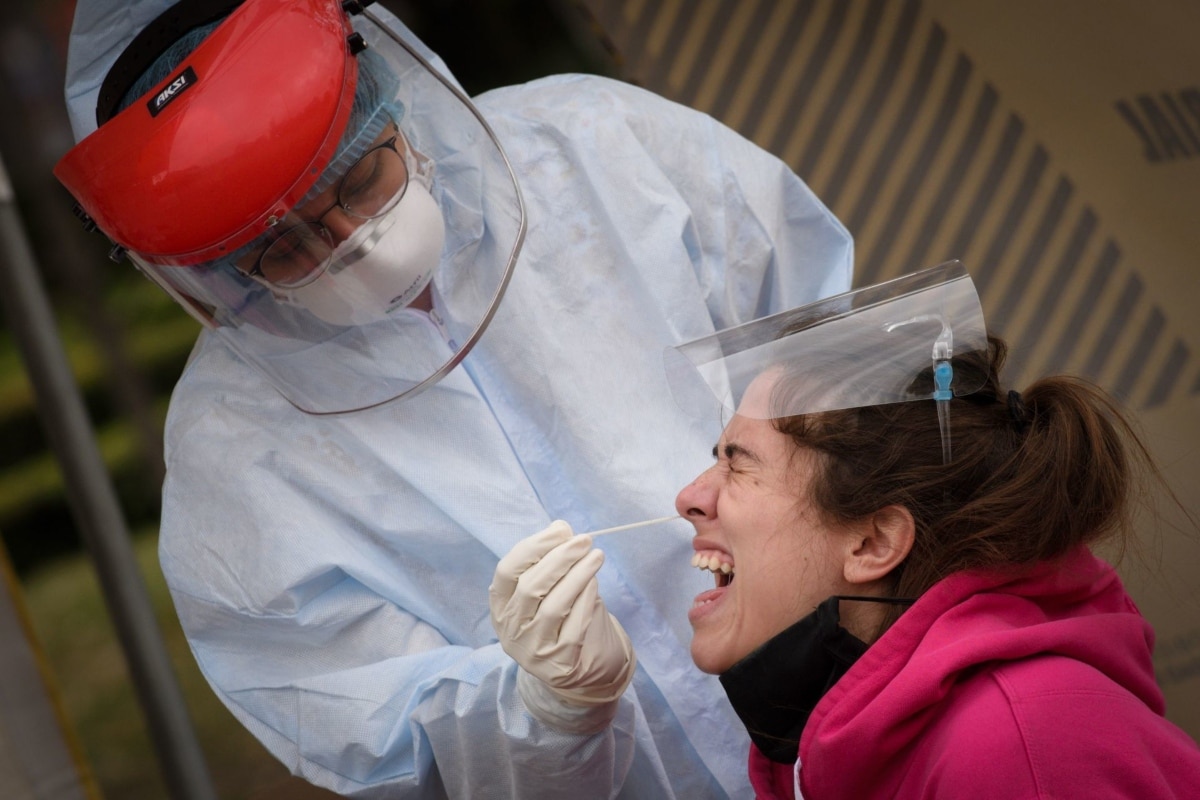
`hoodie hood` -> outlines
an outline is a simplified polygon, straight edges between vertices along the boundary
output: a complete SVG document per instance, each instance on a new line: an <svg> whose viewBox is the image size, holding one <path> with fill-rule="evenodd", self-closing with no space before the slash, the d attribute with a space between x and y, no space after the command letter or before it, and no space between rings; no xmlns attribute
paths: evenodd
<svg viewBox="0 0 1200 800"><path fill-rule="evenodd" d="M1055 562L1040 564L1020 574L967 572L954 575L931 588L875 643L814 709L800 742L804 794L813 797L853 797L892 796L908 772L922 744L944 721L944 699L970 678L1042 656L1061 656L1088 666L1135 697L1157 716L1163 714L1164 700L1155 681L1151 659L1153 632L1122 586L1114 570L1082 548ZM1048 691L1061 687L1061 674L1042 670L1032 681L1045 680ZM976 726L987 726L987 718L974 720Z"/></svg>

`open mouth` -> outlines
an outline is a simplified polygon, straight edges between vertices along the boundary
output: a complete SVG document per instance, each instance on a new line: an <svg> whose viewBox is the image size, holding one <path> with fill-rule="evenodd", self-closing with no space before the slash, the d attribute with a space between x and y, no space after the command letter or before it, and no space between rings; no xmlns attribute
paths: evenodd
<svg viewBox="0 0 1200 800"><path fill-rule="evenodd" d="M720 551L712 550L697 551L693 556L692 565L696 568L713 572L717 588L724 588L733 582L736 573L731 556Z"/></svg>

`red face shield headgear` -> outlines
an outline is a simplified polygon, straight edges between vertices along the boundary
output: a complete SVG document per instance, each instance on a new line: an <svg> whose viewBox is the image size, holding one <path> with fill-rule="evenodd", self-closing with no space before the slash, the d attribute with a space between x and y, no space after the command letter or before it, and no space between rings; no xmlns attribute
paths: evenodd
<svg viewBox="0 0 1200 800"><path fill-rule="evenodd" d="M109 120L65 155L53 171L101 230L119 245L151 263L185 265L207 261L228 254L262 234L308 191L333 156L350 114L357 77L357 37L339 0L250 0L232 12L160 85Z"/></svg>

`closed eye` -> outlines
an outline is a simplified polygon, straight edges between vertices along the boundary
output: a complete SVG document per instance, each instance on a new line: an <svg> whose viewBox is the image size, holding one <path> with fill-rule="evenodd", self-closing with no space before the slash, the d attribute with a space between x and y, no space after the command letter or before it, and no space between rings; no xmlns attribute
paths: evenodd
<svg viewBox="0 0 1200 800"><path fill-rule="evenodd" d="M722 449L720 446L714 447L713 455L719 460L722 455L727 460L732 462L739 459L745 459L755 464L761 464L762 460L752 451L736 443L726 443Z"/></svg>

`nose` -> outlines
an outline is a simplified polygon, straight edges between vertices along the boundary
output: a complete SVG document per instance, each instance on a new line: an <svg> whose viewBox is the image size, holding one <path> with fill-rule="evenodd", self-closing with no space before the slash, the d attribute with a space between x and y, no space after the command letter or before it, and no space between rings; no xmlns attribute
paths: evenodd
<svg viewBox="0 0 1200 800"><path fill-rule="evenodd" d="M350 216L339 206L335 206L321 219L332 240L335 247L350 237L357 228L363 224L364 220Z"/></svg>
<svg viewBox="0 0 1200 800"><path fill-rule="evenodd" d="M707 520L715 519L718 491L710 469L701 474L678 493L675 502L677 513L695 525Z"/></svg>

